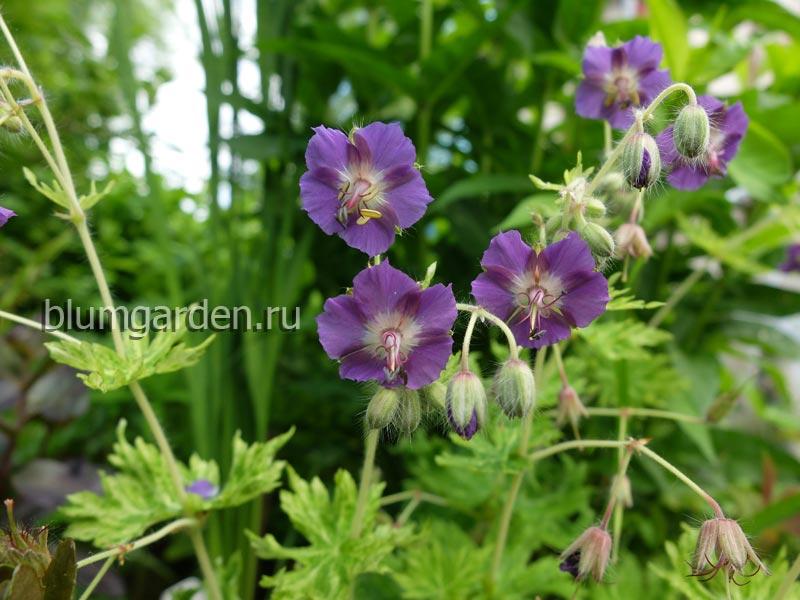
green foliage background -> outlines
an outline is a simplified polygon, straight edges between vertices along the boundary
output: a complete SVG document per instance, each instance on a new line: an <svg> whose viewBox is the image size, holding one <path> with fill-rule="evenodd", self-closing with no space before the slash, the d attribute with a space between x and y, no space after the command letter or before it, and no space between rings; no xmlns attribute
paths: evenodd
<svg viewBox="0 0 800 600"><path fill-rule="evenodd" d="M500 227L528 228L530 207L547 207L548 197L532 188L527 173L557 182L581 150L587 166L601 162L603 125L574 116L573 101L584 43L601 28L610 42L646 33L661 41L673 79L689 81L700 92L718 77L734 72L742 84L739 95L752 122L729 176L688 194L663 186L647 199L645 225L657 251L651 260L635 266L628 285L636 299L661 302L692 272L693 259L708 254L719 266L716 275L702 277L655 335L644 327L653 309L610 313L578 337L565 360L573 383L588 404L647 406L701 415L721 393L740 399L732 415L715 428L646 421L632 421L631 434L653 438L652 447L698 478L742 519L770 558L785 543L790 558L797 554L800 417L784 367L800 355L798 287L765 275L784 259L784 247L800 235L797 165L800 148L800 18L768 0L739 0L725 3L649 0L633 20L609 20L606 3L581 1L401 0L261 0L256 3L255 40L242 38L237 1L195 2L201 36L212 174L206 190L194 198L210 215L200 222L178 208L185 191L171 188L154 169L149 150L153 136L141 122L167 72L157 68L143 82L130 56L142 42L164 48L159 16L175 8L168 3L102 0L7 2L2 11L49 99L82 191L92 178L117 180L110 197L93 210L92 224L115 295L123 304L186 305L207 297L209 305L301 307L300 331L222 332L195 368L145 382L180 458L195 452L226 470L233 459L230 441L238 429L247 441L261 441L294 425L298 431L282 453L302 479L332 482L337 468L358 469L362 438L360 421L368 391L341 380L318 344L314 320L326 297L338 294L365 264L362 254L321 233L300 210L298 187L310 127L399 120L414 141L435 204L389 253L392 263L420 279L435 259L440 280L452 281L458 299L466 299L483 251ZM457 513L424 503L413 516L424 534L393 558L398 576L376 575L360 579L360 598L467 598L482 593L479 572L489 560L480 542L490 537L506 489L498 478L509 456L496 438L456 445L434 426L428 433L384 447L378 455L389 493L416 486L447 498ZM20 215L0 232L0 308L36 316L44 297L92 307L100 303L77 240L23 179L22 166L43 170L30 140L2 133L0 199ZM556 554L599 515L614 456L585 454L544 463L525 484L515 514L500 598L569 597L571 582L557 568ZM611 585L596 588L594 598L626 598L627 590L656 590L660 598L681 597L683 522L704 510L696 499L647 463L636 463L631 474L636 505L626 517L622 556ZM35 457L85 457L100 463L115 440L115 423L124 415L135 433L143 431L126 391L92 395L90 412L56 429L21 437L3 475L13 474ZM292 546L315 541L298 526L299 536L271 497L210 521L211 554L252 556L243 529L274 535L266 564L243 558L243 598L256 596L257 571L278 577ZM148 598L184 573L187 549L176 543L136 559L124 569L130 598ZM146 156L144 178L128 175L109 160L109 141L116 136L130 141ZM250 97L238 85L242 60L256 64L261 91ZM592 418L581 433L603 439L616 436L615 422ZM487 372L501 359L485 334L476 344ZM558 383L550 375L538 402L543 410L554 406ZM263 122L263 134L243 134L239 119L245 112ZM699 48L687 44L690 29L704 32L709 42ZM542 420L538 442L552 442L559 434ZM92 46L89 33L105 35L107 47ZM228 188L233 202L224 209L218 199ZM50 366L27 365L26 378ZM291 476L293 491L308 485Z"/></svg>

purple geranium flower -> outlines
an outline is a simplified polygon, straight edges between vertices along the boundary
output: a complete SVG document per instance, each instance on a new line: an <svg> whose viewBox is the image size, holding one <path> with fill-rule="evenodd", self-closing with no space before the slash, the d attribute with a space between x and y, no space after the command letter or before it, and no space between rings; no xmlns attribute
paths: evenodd
<svg viewBox="0 0 800 600"><path fill-rule="evenodd" d="M214 498L219 492L219 488L207 479L198 479L185 487L186 491L197 495L206 500Z"/></svg>
<svg viewBox="0 0 800 600"><path fill-rule="evenodd" d="M602 45L590 45L586 47L582 63L582 70L585 77L578 87L575 100L576 112L583 117L594 119L606 119L614 128L627 129L633 122L632 107L647 105L671 83L669 71L657 69L662 57L663 51L662 46L646 37L637 36L620 46L612 48Z"/></svg>
<svg viewBox="0 0 800 600"><path fill-rule="evenodd" d="M306 151L307 172L301 177L300 184L303 208L314 222L327 234L338 234L347 244L372 256L386 252L393 242L396 228L408 228L422 217L428 204L432 201L420 172L415 166L416 151L410 139L404 135L399 125L376 122L354 131L349 138L343 132L322 126L317 127Z"/></svg>
<svg viewBox="0 0 800 600"><path fill-rule="evenodd" d="M3 207L0 207L0 227L4 226L8 221L11 218L17 215L12 211Z"/></svg>
<svg viewBox="0 0 800 600"><path fill-rule="evenodd" d="M797 271L800 272L800 243L795 243L787 247L787 260L779 266L780 270L787 272Z"/></svg>
<svg viewBox="0 0 800 600"><path fill-rule="evenodd" d="M609 299L607 282L603 275L594 271L595 264L590 249L577 232L572 232L564 239L548 246L538 253L524 242L516 230L494 236L480 263L484 270L472 284L472 293L479 304L507 322L521 347L540 348L568 338L571 334L571 326L584 327L604 312Z"/></svg>
<svg viewBox="0 0 800 600"><path fill-rule="evenodd" d="M320 340L324 349L331 358L340 360L340 377L359 381L375 380L385 387L406 386L411 389L419 389L437 380L446 365L452 349L451 329L457 316L455 299L451 287L437 284L422 291L414 280L385 261L378 265L364 270L355 277L352 295L340 295L325 302L324 311L317 319Z"/></svg>
<svg viewBox="0 0 800 600"><path fill-rule="evenodd" d="M712 176L721 177L726 174L728 162L735 156L749 124L749 120L740 101L727 109L721 101L709 95L698 96L698 103L708 114L710 125L710 139L706 155L695 159L688 159L680 155L676 149L673 137L674 126L668 127L657 136L657 140L664 164L671 169L667 179L668 183L677 189L686 190L697 190Z"/></svg>

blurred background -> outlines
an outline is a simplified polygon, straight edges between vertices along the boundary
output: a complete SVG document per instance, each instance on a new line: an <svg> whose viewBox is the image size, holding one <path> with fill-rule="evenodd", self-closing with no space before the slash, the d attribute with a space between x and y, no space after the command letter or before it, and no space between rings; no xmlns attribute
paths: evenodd
<svg viewBox="0 0 800 600"><path fill-rule="evenodd" d="M115 296L123 305L184 306L207 298L209 305L301 308L299 330L221 333L196 368L145 382L179 458L195 452L227 464L234 430L248 440L265 439L296 424L298 432L282 454L302 476L330 479L338 466L357 470L362 446L361 417L369 392L340 378L319 345L314 321L326 297L342 293L365 263L363 255L317 229L300 209L298 182L312 125L348 128L376 120L400 122L415 144L434 201L425 217L389 250L392 263L418 278L437 260L437 281L452 282L457 298L466 300L483 251L500 228L531 228L530 210L552 211L552 196L533 189L527 173L556 183L582 150L584 165L600 164L603 152L603 124L574 116L573 104L584 44L600 28L611 44L640 33L662 41L672 77L733 103L741 99L752 124L729 176L694 192L678 192L665 185L647 198L645 224L656 254L633 270L629 284L638 298L663 301L708 253L712 267L662 325L672 334L651 348L607 355L600 338L567 361L587 405L645 405L701 415L723 393L738 401L723 425L710 429L661 423L637 425L636 435L653 436L669 456L753 522L761 544L768 551L800 533L800 370L800 274L779 272L789 242L800 242L797 225L800 143L800 2L762 0L614 2L498 0L141 0L5 0L2 10L55 115L79 189L115 180L112 194L92 211L91 224ZM126 389L103 395L85 390L69 369L49 362L39 333L0 322L0 485L3 497L15 497L20 518L54 524L52 512L70 491L96 486L119 419L125 416L132 434L146 430ZM0 131L0 203L19 214L0 233L0 309L39 319L45 299L85 307L102 305L77 237L23 179L23 164L49 180L34 144L25 137ZM152 598L194 569L189 545L177 539L126 557L126 565L104 580L102 592L109 597ZM678 534L687 509L682 496L660 473L636 473L637 502L648 509L630 517L628 549L649 556ZM270 531L287 544L298 541L271 497L209 523L211 553L227 556L246 546L241 530ZM378 458L392 492L434 476L418 466L436 453L445 431L436 427L416 441L388 445ZM721 242L704 248L681 215L704 218ZM243 598L261 597L255 576L274 567L245 563ZM497 362L488 339L476 343L487 369ZM602 463L583 473L584 482L605 485ZM584 435L614 436L610 424L592 421ZM645 323L653 312L640 310L632 318ZM555 394L543 394L540 406L553 406ZM3 44L0 58L9 64L13 57Z"/></svg>

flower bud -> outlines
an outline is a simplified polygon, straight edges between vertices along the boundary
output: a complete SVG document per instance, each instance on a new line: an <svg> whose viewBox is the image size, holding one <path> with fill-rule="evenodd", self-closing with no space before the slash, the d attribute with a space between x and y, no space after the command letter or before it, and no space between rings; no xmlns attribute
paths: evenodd
<svg viewBox="0 0 800 600"><path fill-rule="evenodd" d="M517 359L510 359L504 363L495 376L492 385L493 395L505 414L510 418L525 416L535 406L535 384L534 375L529 365L524 361Z"/></svg>
<svg viewBox="0 0 800 600"><path fill-rule="evenodd" d="M697 104L687 104L678 115L674 123L673 136L676 149L681 155L689 159L696 159L705 157L710 141L710 125L708 115L703 107Z"/></svg>
<svg viewBox="0 0 800 600"><path fill-rule="evenodd" d="M587 244L593 255L597 258L609 258L614 254L615 246L614 240L606 229L594 222L587 222L579 231L580 236Z"/></svg>
<svg viewBox="0 0 800 600"><path fill-rule="evenodd" d="M588 417L588 413L575 390L572 386L563 386L558 396L557 421L559 428L565 421L569 421L575 429L581 417Z"/></svg>
<svg viewBox="0 0 800 600"><path fill-rule="evenodd" d="M603 198L607 202L615 200L620 196L628 192L630 188L626 184L623 174L618 171L612 171L603 176L596 187L594 192L598 197Z"/></svg>
<svg viewBox="0 0 800 600"><path fill-rule="evenodd" d="M562 225L563 219L561 214L549 218L545 224L547 237L554 242L559 240L566 236L568 230L562 229Z"/></svg>
<svg viewBox="0 0 800 600"><path fill-rule="evenodd" d="M445 408L446 386L438 381L436 381L418 390L423 407L427 411L440 411Z"/></svg>
<svg viewBox="0 0 800 600"><path fill-rule="evenodd" d="M642 227L637 224L631 223L625 223L618 228L614 235L617 247L615 253L616 257L621 259L627 256L634 258L643 258L646 260L651 256L653 252Z"/></svg>
<svg viewBox="0 0 800 600"><path fill-rule="evenodd" d="M372 398L367 408L366 419L368 425L370 429L382 429L390 425L394 422L400 403L400 392L399 388L385 388L381 387Z"/></svg>
<svg viewBox="0 0 800 600"><path fill-rule="evenodd" d="M446 396L446 408L448 419L455 432L467 440L471 439L486 420L487 404L486 392L480 379L473 371L463 370L454 376L448 384Z"/></svg>
<svg viewBox="0 0 800 600"><path fill-rule="evenodd" d="M606 205L599 199L595 197L590 197L585 201L584 210L585 215L590 218L598 218L603 217L606 213Z"/></svg>
<svg viewBox="0 0 800 600"><path fill-rule="evenodd" d="M560 556L562 562L559 569L570 573L578 580L583 580L590 572L596 582L601 581L610 557L612 541L608 531L596 526L588 529L567 548Z"/></svg>
<svg viewBox="0 0 800 600"><path fill-rule="evenodd" d="M692 562L692 575L711 578L719 571L723 571L728 578L732 578L736 574L747 577L755 574L745 574L744 569L748 562L752 562L756 567L756 572L762 570L766 574L770 573L752 547L740 526L735 520L722 517L717 517L704 522L700 531Z"/></svg>
<svg viewBox="0 0 800 600"><path fill-rule="evenodd" d="M419 396L416 390L411 390L407 388L401 388L400 401L396 415L395 425L401 433L410 434L414 432L420 425L422 414L421 404Z"/></svg>
<svg viewBox="0 0 800 600"><path fill-rule="evenodd" d="M624 143L621 160L624 176L629 185L635 188L642 189L648 188L658 181L661 171L661 160L658 147L652 136L644 132L639 132L627 139Z"/></svg>

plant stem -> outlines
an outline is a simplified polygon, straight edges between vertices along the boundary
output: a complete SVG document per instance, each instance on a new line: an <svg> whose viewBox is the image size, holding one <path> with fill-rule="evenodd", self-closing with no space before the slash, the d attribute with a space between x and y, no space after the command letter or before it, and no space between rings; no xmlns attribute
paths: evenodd
<svg viewBox="0 0 800 600"><path fill-rule="evenodd" d="M353 519L351 534L354 539L360 537L362 530L365 511L373 476L375 458L379 433L379 429L370 430L365 441L365 452L356 506Z"/></svg>
<svg viewBox="0 0 800 600"><path fill-rule="evenodd" d="M633 417L658 418L667 420L680 421L692 423L702 424L707 421L702 417L669 411L639 407L624 407L616 408L588 407L586 410L590 416L602 416L619 418L621 416Z"/></svg>
<svg viewBox="0 0 800 600"><path fill-rule="evenodd" d="M414 489L385 496L381 499L380 504L382 506L387 506L396 503L418 498L422 501L441 506L448 506L448 501L444 498L434 494L428 493L418 489Z"/></svg>
<svg viewBox="0 0 800 600"><path fill-rule="evenodd" d="M715 513L716 518L726 518L720 506L713 498L713 497L676 467L659 455L642 444L637 450L660 465L680 480L707 502L711 505Z"/></svg>
<svg viewBox="0 0 800 600"><path fill-rule="evenodd" d="M620 447L620 451L622 452L624 457L619 465L616 478L610 492L609 502L600 525L602 529L606 530L615 507L619 505L617 502L623 479L627 471L632 455L632 451L628 448Z"/></svg>
<svg viewBox="0 0 800 600"><path fill-rule="evenodd" d="M67 342L77 343L81 343L79 339L54 329L47 328L45 324L22 317L12 313L0 310L0 317L36 330L42 331Z"/></svg>
<svg viewBox="0 0 800 600"><path fill-rule="evenodd" d="M569 383L564 366L560 347L557 343L552 346L554 353L555 361L557 366L562 384L563 387L568 387Z"/></svg>
<svg viewBox="0 0 800 600"><path fill-rule="evenodd" d="M572 440L553 445L547 448L532 453L527 457L531 462L535 462L547 457L557 454L561 452L574 449L595 448L624 448L631 442L625 441L603 440L585 440Z"/></svg>
<svg viewBox="0 0 800 600"><path fill-rule="evenodd" d="M82 568L90 564L104 560L108 558L113 558L150 545L179 530L196 527L200 524L196 518L184 517L171 522L158 530L129 544L121 545L106 551L98 553L77 562L77 568Z"/></svg>
<svg viewBox="0 0 800 600"><path fill-rule="evenodd" d="M473 334L474 328L479 315L478 311L471 313L471 314L464 336L461 355L461 371L469 371L469 353L471 338Z"/></svg>
<svg viewBox="0 0 800 600"><path fill-rule="evenodd" d="M81 595L79 600L88 600L93 591L105 575L115 560L115 556L110 556L87 587L82 595Z"/></svg>
<svg viewBox="0 0 800 600"><path fill-rule="evenodd" d="M680 82L678 83L674 83L665 89L659 94L653 100L644 111L642 115L642 120L646 122L655 110L668 96L677 91L682 91L687 95L690 104L697 104L697 99L696 94L691 86L685 83Z"/></svg>
<svg viewBox="0 0 800 600"><path fill-rule="evenodd" d="M515 338L513 333L504 321L482 307L461 303L456 303L457 310L475 313L479 313L479 317L484 318L490 321L500 328L506 336L509 347L511 358L515 360L519 358L519 353Z"/></svg>
<svg viewBox="0 0 800 600"><path fill-rule="evenodd" d="M785 576L773 600L783 600L788 597L788 595L800 575L800 554L798 554Z"/></svg>
<svg viewBox="0 0 800 600"><path fill-rule="evenodd" d="M624 507L618 504L615 509L614 515L612 553L612 562L616 564L618 557L618 549L623 525ZM620 447L618 450L618 468L616 478L615 485L620 485L620 481L624 476L630 461L631 453ZM623 441L627 438L628 420L628 413L620 413L619 417L618 440Z"/></svg>
<svg viewBox="0 0 800 600"><path fill-rule="evenodd" d="M514 507L520 489L527 469L516 474L510 488L501 514L494 554L488 582L490 591L492 594L498 576L507 539ZM527 453L534 413L532 409L525 417L521 439L518 453L524 457ZM536 385L540 390L544 383L542 376L547 347L538 350L535 365L535 374L538 379Z"/></svg>
<svg viewBox="0 0 800 600"><path fill-rule="evenodd" d="M701 266L690 274L672 293L665 304L658 310L648 323L649 327L657 328L661 324L664 319L675 306L702 277L705 273L705 269Z"/></svg>

